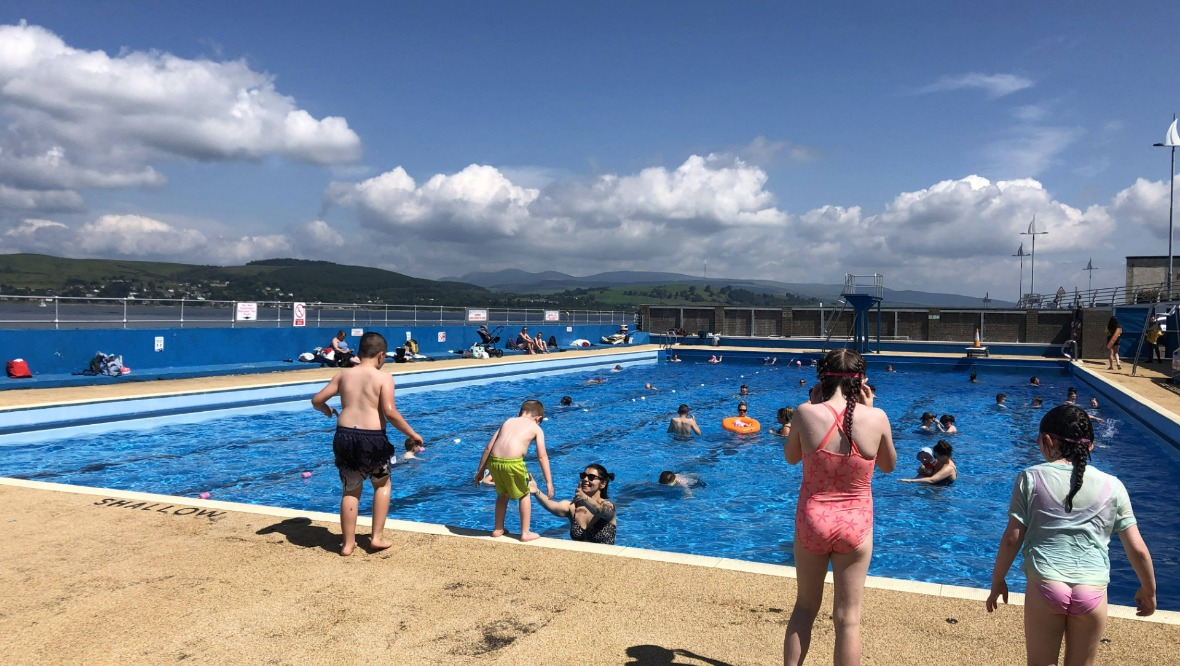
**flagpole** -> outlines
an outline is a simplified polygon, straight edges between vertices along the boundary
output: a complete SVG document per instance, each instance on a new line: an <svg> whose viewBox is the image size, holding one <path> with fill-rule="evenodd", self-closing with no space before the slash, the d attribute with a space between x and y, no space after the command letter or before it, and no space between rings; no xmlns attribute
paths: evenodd
<svg viewBox="0 0 1180 666"><path fill-rule="evenodd" d="M1036 294L1035 285L1035 240L1037 235L1044 235L1048 233L1047 231L1043 232L1036 231L1035 224L1035 213L1026 232L1021 232L1021 235L1028 235L1032 236L1032 243L1030 277L1030 294Z"/></svg>
<svg viewBox="0 0 1180 666"><path fill-rule="evenodd" d="M1175 149L1179 142L1176 133L1177 115L1173 113L1173 122L1170 127L1164 143L1152 144L1157 147L1171 147L1169 207L1168 248L1168 267L1166 279L1167 300L1172 300L1173 262L1173 219L1174 197Z"/></svg>
<svg viewBox="0 0 1180 666"><path fill-rule="evenodd" d="M1017 253L1012 256L1020 257L1019 285L1018 283L1019 291L1017 304L1019 306L1023 297L1023 259L1025 255L1023 251L1023 246L1022 243Z"/></svg>

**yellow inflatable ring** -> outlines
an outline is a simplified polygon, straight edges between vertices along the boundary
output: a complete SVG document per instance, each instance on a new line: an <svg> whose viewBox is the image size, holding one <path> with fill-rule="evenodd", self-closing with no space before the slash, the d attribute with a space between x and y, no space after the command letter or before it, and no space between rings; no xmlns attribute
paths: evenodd
<svg viewBox="0 0 1180 666"><path fill-rule="evenodd" d="M760 431L760 424L757 420L747 417L731 417L723 419L722 428L733 432L745 434L756 433Z"/></svg>

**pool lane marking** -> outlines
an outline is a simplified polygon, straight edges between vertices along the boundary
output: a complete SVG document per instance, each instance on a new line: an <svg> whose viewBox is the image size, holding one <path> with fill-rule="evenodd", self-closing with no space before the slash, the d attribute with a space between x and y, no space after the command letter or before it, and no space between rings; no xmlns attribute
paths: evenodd
<svg viewBox="0 0 1180 666"><path fill-rule="evenodd" d="M574 542L543 537L529 543L522 543L514 539L494 539L487 535L477 536L461 534L444 525L401 520L389 518L385 528L404 532L480 539L499 544L598 554L786 578L796 578L796 569L790 566L621 546ZM338 524L339 514L214 500L204 500L149 493L98 488L0 477L0 485L59 492L196 507L282 518L305 518L311 521ZM990 593L987 589L869 576L866 580L866 588L983 602ZM1180 626L1180 611L1157 610L1154 615L1144 618L1136 616L1134 607L1109 605L1107 614L1111 617ZM1010 605L1019 606L1024 604L1024 594L1014 592L1009 595ZM358 525L371 528L371 518L358 516ZM834 577L830 571L825 575L825 582L831 584Z"/></svg>

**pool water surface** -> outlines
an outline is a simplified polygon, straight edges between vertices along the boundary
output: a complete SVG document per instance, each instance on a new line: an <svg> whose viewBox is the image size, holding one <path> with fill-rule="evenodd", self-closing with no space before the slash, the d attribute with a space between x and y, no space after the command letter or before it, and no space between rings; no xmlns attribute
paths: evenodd
<svg viewBox="0 0 1180 666"><path fill-rule="evenodd" d="M793 522L802 468L784 463L781 438L771 434L777 408L802 402L816 375L812 367L687 363L630 366L617 373L591 372L399 393L398 408L427 440L427 452L393 468L391 518L491 530L495 492L472 481L483 448L502 420L515 415L522 400L535 397L546 404L545 434L558 498L570 498L583 466L597 461L617 476L609 491L618 508L618 545L792 565ZM962 372L903 369L891 374L870 369L869 379L892 423L900 461L894 474L875 473L875 545L870 575L987 588L1016 473L1041 460L1035 444L1036 427L1045 410L1029 407L1032 396L1041 396L1049 408L1063 401L1070 383L1079 387L1079 404L1090 402L1085 384L1041 367L1041 387L1030 387L1027 373L980 371L980 383L968 383ZM327 512L338 511L340 484L331 457L333 422L302 402L278 404L265 413L242 415L208 412L208 420L113 431L0 447L0 476L193 497L208 491L214 499ZM1120 477L1129 491L1141 531L1154 557L1160 608L1180 610L1180 517L1169 500L1180 465L1175 449L1116 407L1101 406L1092 465ZM961 433L946 438L954 445L960 480L946 489L897 481L914 474L917 450L939 438L915 432L922 411L954 414ZM1111 604L1132 605L1138 582L1116 537L1111 542ZM740 436L721 429L722 418L735 415L740 384L748 384L750 415L762 422L762 433ZM665 433L668 421L682 402L692 406L704 435L687 441ZM534 502L533 529L548 537L567 538L568 523L548 514ZM698 474L705 484L688 492L656 483L661 470ZM1008 579L1014 590L1023 589L1018 561ZM509 532L519 531L514 505L509 509ZM994 406L997 392L1007 393L1007 410ZM528 468L541 479L535 455L529 453ZM361 510L367 515L372 490L366 487ZM572 408L557 405L562 395L572 396ZM590 377L605 377L605 384L586 383Z"/></svg>

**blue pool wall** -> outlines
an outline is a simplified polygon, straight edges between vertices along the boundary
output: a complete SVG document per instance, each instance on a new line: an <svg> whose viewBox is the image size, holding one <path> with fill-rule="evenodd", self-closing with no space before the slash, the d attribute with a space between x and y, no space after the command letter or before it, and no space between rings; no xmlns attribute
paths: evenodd
<svg viewBox="0 0 1180 666"><path fill-rule="evenodd" d="M207 390L181 394L139 398L120 398L87 402L0 410L0 445L29 441L30 433L60 428L90 427L133 419L147 419L214 410L272 406L277 403L308 400L325 385L325 380L295 381L277 385L243 389ZM620 347L617 352L588 355L566 355L560 354L533 356L519 362L446 368L432 364L399 365L395 378L398 394L409 394L441 384L451 387L523 379L554 374L595 371L606 373L615 366L651 365L658 362L659 354L651 348L631 349Z"/></svg>
<svg viewBox="0 0 1180 666"><path fill-rule="evenodd" d="M97 352L121 355L125 365L133 370L209 366L243 363L280 362L329 343L340 327L326 327L113 329L49 330L0 330L0 347L6 350L4 359L21 358L27 361L34 375L76 373L86 368ZM475 326L420 326L373 326L361 330L378 332L386 337L391 351L411 337L418 342L421 354L443 358L454 350L469 347L479 339ZM563 348L576 339L586 339L594 343L618 330L615 324L531 325L547 337L554 336ZM648 333L632 333L632 343L648 343ZM350 346L357 347L360 338L351 335L352 327L344 327ZM164 338L163 351L155 351L156 337ZM510 329L504 328L502 346Z"/></svg>
<svg viewBox="0 0 1180 666"><path fill-rule="evenodd" d="M718 340L719 346L732 347L751 347L763 349L804 350L813 350L823 345L823 341L815 338L758 338L721 336ZM870 340L870 349L884 353L897 352L955 354L965 354L966 345L961 342L883 341L878 345L875 340ZM1035 343L986 343L989 354L1063 359L1062 345ZM672 338L655 332L651 337L652 342L659 343L675 342L678 350L686 348L701 349L712 347L712 339L702 340L696 337ZM831 346L842 346L844 342L833 342Z"/></svg>

